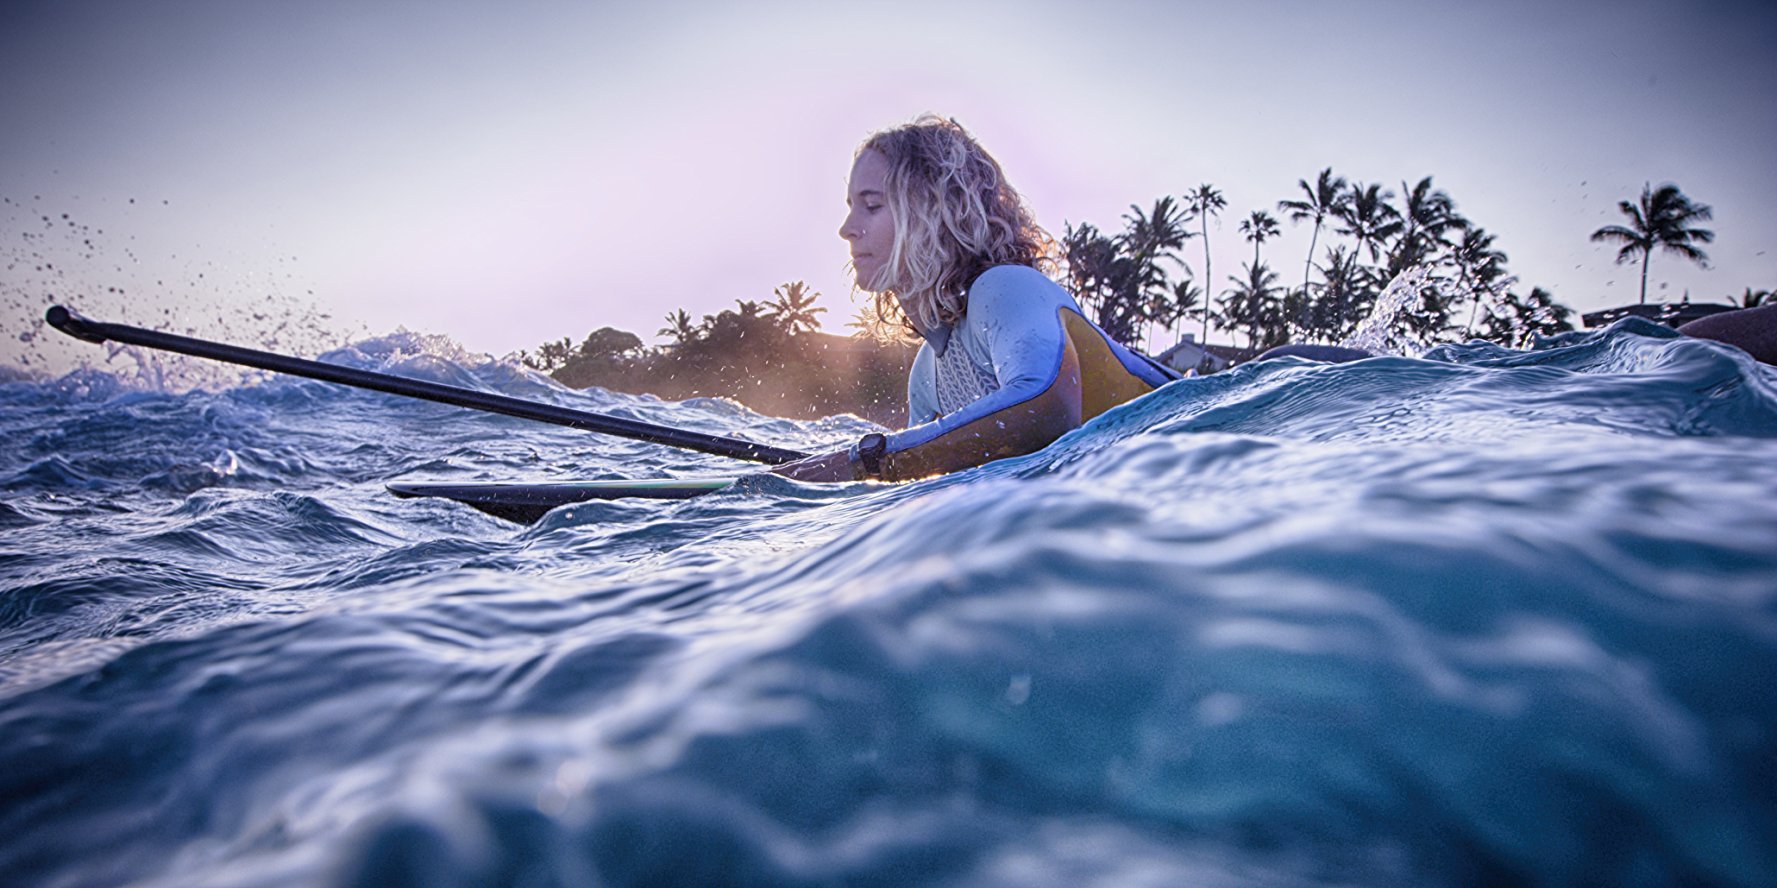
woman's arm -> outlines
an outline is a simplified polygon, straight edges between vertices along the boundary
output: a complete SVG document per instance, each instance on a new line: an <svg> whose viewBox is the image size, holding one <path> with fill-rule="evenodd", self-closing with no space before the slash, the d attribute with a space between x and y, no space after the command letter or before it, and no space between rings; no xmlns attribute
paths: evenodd
<svg viewBox="0 0 1777 888"><path fill-rule="evenodd" d="M983 346L999 388L956 412L890 435L880 474L888 480L903 480L948 472L1041 449L1081 422L1081 373L1065 319L1074 304L1057 285L1031 268L1001 267L982 274L971 288L964 328L951 337L948 348L963 348L965 337ZM917 392L925 377L915 377L909 391Z"/></svg>
<svg viewBox="0 0 1777 888"><path fill-rule="evenodd" d="M1031 269L1001 268L984 273L970 290L968 324L971 335L986 347L999 389L947 416L938 416L935 376L936 353L929 343L922 346L909 373L909 410L912 427L889 435L877 478L900 481L940 474L1038 450L1080 424L1080 375L1056 301L1071 303L1053 282ZM776 467L771 471L804 481L846 481L867 475L844 450ZM952 335L947 348L964 348L960 336Z"/></svg>

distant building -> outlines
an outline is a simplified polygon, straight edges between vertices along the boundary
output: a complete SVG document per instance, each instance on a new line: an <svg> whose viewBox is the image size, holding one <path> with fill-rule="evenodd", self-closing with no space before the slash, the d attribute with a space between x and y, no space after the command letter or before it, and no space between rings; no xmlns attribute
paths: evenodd
<svg viewBox="0 0 1777 888"><path fill-rule="evenodd" d="M1601 328L1630 315L1645 318L1675 328L1694 320L1717 313L1735 310L1735 306L1684 301L1678 303L1640 304L1624 306L1583 314L1582 319L1586 328Z"/></svg>
<svg viewBox="0 0 1777 888"><path fill-rule="evenodd" d="M1228 346L1197 343L1192 334L1186 333L1179 343L1159 355L1154 359L1170 368L1182 373L1194 370L1201 374L1217 372L1249 359L1257 354L1256 350Z"/></svg>

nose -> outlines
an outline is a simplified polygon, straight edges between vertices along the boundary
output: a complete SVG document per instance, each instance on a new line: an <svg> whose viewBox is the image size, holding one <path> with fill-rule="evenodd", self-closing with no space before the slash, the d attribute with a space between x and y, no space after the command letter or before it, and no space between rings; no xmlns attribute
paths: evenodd
<svg viewBox="0 0 1777 888"><path fill-rule="evenodd" d="M859 230L855 223L856 215L855 209L847 213L840 226L837 233L844 240L848 242L854 241L859 235Z"/></svg>

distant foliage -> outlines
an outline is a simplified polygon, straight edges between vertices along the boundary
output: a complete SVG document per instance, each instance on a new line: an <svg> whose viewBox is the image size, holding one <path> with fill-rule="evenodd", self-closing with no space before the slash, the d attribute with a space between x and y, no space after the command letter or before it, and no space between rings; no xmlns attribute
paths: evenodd
<svg viewBox="0 0 1777 888"><path fill-rule="evenodd" d="M669 340L664 346L649 349L634 334L606 327L593 332L574 350L566 339L540 345L535 354L522 354L525 364L550 373L565 385L654 394L664 398L729 397L770 415L814 417L850 412L889 425L905 420L905 382L912 351L905 345L821 335L819 316L827 310L814 304L819 296L799 280L777 287L770 301L736 300L735 305L694 322L683 308L667 315L657 334Z"/></svg>
<svg viewBox="0 0 1777 888"><path fill-rule="evenodd" d="M521 352L520 359L528 366L544 372L554 372L569 366L590 362L605 364L619 364L639 358L644 352L642 341L634 334L608 327L604 327L589 334L577 348L572 347L568 338L541 344L535 353Z"/></svg>
<svg viewBox="0 0 1777 888"><path fill-rule="evenodd" d="M1162 349L1178 339L1183 321L1198 320L1205 340L1212 324L1251 350L1287 343L1340 343L1374 312L1376 300L1388 283L1414 267L1433 271L1414 299L1390 318L1389 340L1429 345L1482 335L1502 342L1523 343L1533 335L1572 329L1573 312L1540 286L1520 296L1496 237L1460 213L1456 200L1428 176L1401 184L1400 194L1379 183L1352 182L1326 167L1312 179L1298 179L1298 197L1277 201L1275 210L1291 224L1312 226L1299 283L1285 283L1263 253L1264 245L1281 233L1281 222L1264 209L1251 210L1238 224L1239 233L1254 246L1252 260L1217 284L1210 272L1209 221L1228 206L1220 191L1205 182L1176 199L1162 196L1147 213L1133 205L1121 232L1106 233L1088 221L1066 226L1067 284L1107 333L1131 347L1153 346L1156 332ZM1188 238L1203 237L1202 275L1196 273L1182 248ZM1709 236L1692 231L1692 240Z"/></svg>
<svg viewBox="0 0 1777 888"><path fill-rule="evenodd" d="M571 340L564 337L563 339L544 343L540 345L535 353L520 351L520 359L524 364L534 369L545 372L551 372L565 365L572 356Z"/></svg>
<svg viewBox="0 0 1777 888"><path fill-rule="evenodd" d="M1108 334L1126 344L1139 345L1155 324L1166 330L1200 310L1196 303L1201 291L1191 283L1188 268L1179 252L1192 233L1185 226L1189 214L1169 196L1156 200L1150 212L1132 204L1125 218L1125 229L1117 235L1106 235L1090 224L1067 228L1062 243L1069 286L1081 303Z"/></svg>
<svg viewBox="0 0 1777 888"><path fill-rule="evenodd" d="M1506 293L1495 308L1488 313L1482 332L1483 338L1513 347L1523 347L1535 336L1567 331L1574 329L1571 321L1572 311L1566 307L1554 302L1551 294L1538 286L1522 299L1513 293Z"/></svg>

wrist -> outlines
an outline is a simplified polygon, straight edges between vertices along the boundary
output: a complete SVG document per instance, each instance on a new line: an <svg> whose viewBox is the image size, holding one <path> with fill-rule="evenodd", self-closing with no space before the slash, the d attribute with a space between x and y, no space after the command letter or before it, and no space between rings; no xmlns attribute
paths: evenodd
<svg viewBox="0 0 1777 888"><path fill-rule="evenodd" d="M855 475L860 478L879 478L882 471L882 462L887 450L886 436L878 433L871 433L864 436L849 449L849 456Z"/></svg>

